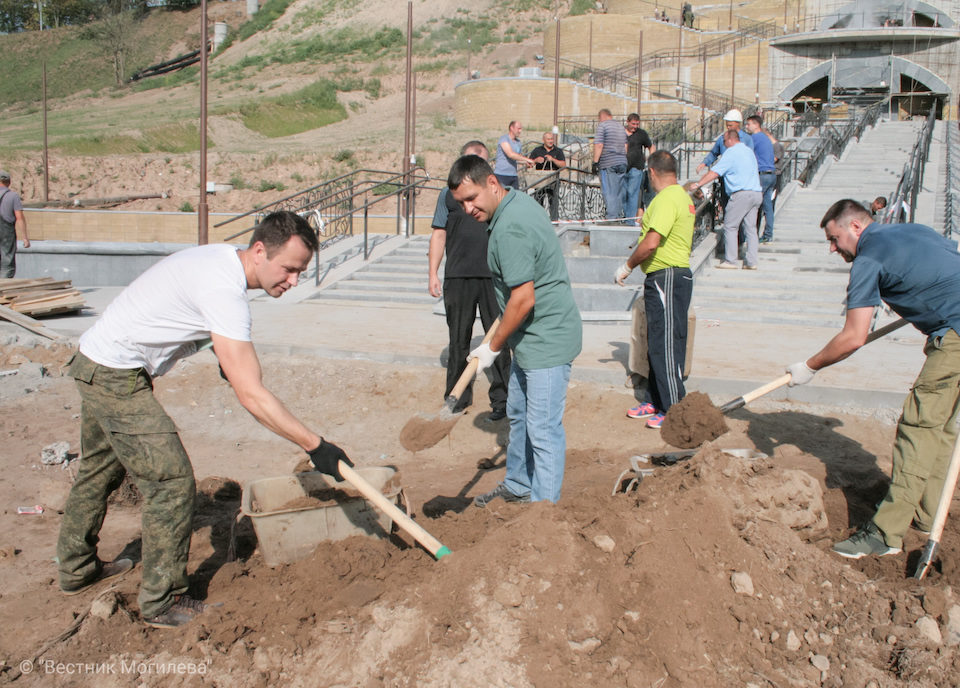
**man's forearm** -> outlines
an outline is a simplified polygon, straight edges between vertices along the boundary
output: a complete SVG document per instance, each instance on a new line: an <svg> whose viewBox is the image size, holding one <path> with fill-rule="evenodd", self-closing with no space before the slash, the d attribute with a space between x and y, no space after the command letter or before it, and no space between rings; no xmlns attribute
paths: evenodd
<svg viewBox="0 0 960 688"><path fill-rule="evenodd" d="M320 436L310 430L290 412L280 400L262 385L259 389L243 391L235 390L241 405L263 425L273 432L298 445L303 449L308 452L316 448L320 442Z"/></svg>
<svg viewBox="0 0 960 688"><path fill-rule="evenodd" d="M446 231L434 229L431 235L428 252L429 276L433 277L437 276L439 268L445 249L445 245Z"/></svg>

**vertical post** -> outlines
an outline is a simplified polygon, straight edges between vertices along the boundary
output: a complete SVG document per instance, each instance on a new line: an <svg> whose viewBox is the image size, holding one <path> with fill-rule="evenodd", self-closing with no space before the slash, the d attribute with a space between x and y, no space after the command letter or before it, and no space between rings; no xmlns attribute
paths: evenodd
<svg viewBox="0 0 960 688"><path fill-rule="evenodd" d="M797 0L797 5L796 22L795 26L798 33L800 32L800 24L801 8L801 4L802 0Z"/></svg>
<svg viewBox="0 0 960 688"><path fill-rule="evenodd" d="M735 43L733 46L732 55L731 83L730 98L731 108L734 108L735 96L735 88L737 76L736 75L737 51L737 47Z"/></svg>
<svg viewBox="0 0 960 688"><path fill-rule="evenodd" d="M733 4L733 0L730 0L729 6L728 21L728 31L732 30L732 20Z"/></svg>
<svg viewBox="0 0 960 688"><path fill-rule="evenodd" d="M787 32L788 12L788 0L784 0L784 13L783 30L785 34Z"/></svg>
<svg viewBox="0 0 960 688"><path fill-rule="evenodd" d="M681 55L683 43L683 34L682 27L678 27L678 37L677 60L676 81L678 92L680 88L680 69Z"/></svg>
<svg viewBox="0 0 960 688"><path fill-rule="evenodd" d="M42 89L43 111L43 165L44 173L43 202L49 201L49 167L48 146L47 105L46 61L42 65Z"/></svg>
<svg viewBox="0 0 960 688"><path fill-rule="evenodd" d="M642 108L642 76L643 54L643 33L641 30L639 37L638 57L637 68L637 114L640 115Z"/></svg>
<svg viewBox="0 0 960 688"><path fill-rule="evenodd" d="M472 78L471 63L471 51L472 41L469 37L467 40L467 80L470 80Z"/></svg>
<svg viewBox="0 0 960 688"><path fill-rule="evenodd" d="M705 116L706 94L705 90L706 78L706 49L701 46L702 62L701 98L701 117L700 121L701 131L700 139L702 142L705 138Z"/></svg>
<svg viewBox="0 0 960 688"><path fill-rule="evenodd" d="M557 127L558 121L558 97L559 93L560 49L560 20L558 15L555 21L555 64L554 89L553 125Z"/></svg>
<svg viewBox="0 0 960 688"><path fill-rule="evenodd" d="M592 36L593 30L592 14L589 22L588 41L588 69L591 75L592 80Z"/></svg>
<svg viewBox="0 0 960 688"><path fill-rule="evenodd" d="M760 73L761 51L762 41L758 41L757 46L757 65L756 76L755 99L757 105L759 105L760 99L759 87L760 85Z"/></svg>
<svg viewBox="0 0 960 688"><path fill-rule="evenodd" d="M413 72L412 77L413 86L411 96L411 139L410 168L412 169L416 167L416 101L417 79L416 72ZM410 236L415 233L416 191L412 186L407 192L409 201L409 213L407 235ZM412 184L415 176L412 174L407 181L408 184Z"/></svg>
<svg viewBox="0 0 960 688"><path fill-rule="evenodd" d="M207 82L208 42L207 19L207 0L201 0L201 25L200 68L200 163L199 167L200 183L200 199L198 205L198 245L204 245L209 242L208 230L208 206L206 200L207 163Z"/></svg>
<svg viewBox="0 0 960 688"><path fill-rule="evenodd" d="M407 13L407 44L405 74L404 132L404 140L403 157L401 169L403 174L401 186L406 187L409 182L409 171L411 123L411 106L412 96L411 92L412 70L412 49L413 13L412 0L408 0ZM403 210L402 214L405 218L408 199L408 195L406 190L400 193L403 200ZM398 197L398 228L399 230L400 202L400 197ZM409 231L409 227L407 227L407 236Z"/></svg>

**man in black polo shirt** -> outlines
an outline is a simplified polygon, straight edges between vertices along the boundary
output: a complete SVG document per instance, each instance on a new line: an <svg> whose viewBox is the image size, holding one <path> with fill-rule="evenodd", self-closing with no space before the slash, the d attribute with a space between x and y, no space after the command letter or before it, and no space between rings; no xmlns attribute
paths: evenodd
<svg viewBox="0 0 960 688"><path fill-rule="evenodd" d="M563 150L555 146L555 136L552 132L548 132L543 135L543 145L539 146L532 151L529 156L534 161L536 170L551 171L558 170L567 166ZM556 220L558 216L557 202L558 202L556 181L534 193L534 198L542 205L545 198L549 203L549 212L551 219Z"/></svg>
<svg viewBox="0 0 960 688"><path fill-rule="evenodd" d="M500 313L492 283L492 277L487 264L487 225L466 214L446 188L439 195L433 221L429 252L429 293L436 298L443 295L449 334L449 353L447 367L447 381L444 399L450 393L466 367L474 323L478 308L484 330L488 330ZM510 367L510 353L505 347L492 365L489 395L492 410L488 418L494 420L504 419ZM489 154L485 144L479 141L470 141L461 148L461 155L477 155L488 161ZM472 403L472 383L460 397L456 410L462 410ZM445 252L446 260L442 290L438 272Z"/></svg>
<svg viewBox="0 0 960 688"><path fill-rule="evenodd" d="M649 184L645 184L646 177L645 170L646 153L656 152L656 148L646 131L639 126L640 121L639 114L633 113L628 115L625 128L627 133L627 171L622 189L624 214L628 225L635 226L639 224L635 218L639 213L638 209L641 205L645 208L655 195L657 191L644 192L644 187L650 188Z"/></svg>

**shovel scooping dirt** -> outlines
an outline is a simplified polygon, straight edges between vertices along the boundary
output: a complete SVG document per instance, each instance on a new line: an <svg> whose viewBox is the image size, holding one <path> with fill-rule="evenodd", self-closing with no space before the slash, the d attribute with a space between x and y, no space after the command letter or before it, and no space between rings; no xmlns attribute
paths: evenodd
<svg viewBox="0 0 960 688"><path fill-rule="evenodd" d="M678 403L671 406L664 418L661 428L661 438L672 445L681 448L694 448L707 441L712 441L729 430L723 417L726 413L742 407L751 401L789 383L792 376L788 373L725 404L719 409L714 406L706 395L698 392L692 392ZM905 319L899 319L870 333L865 340L865 344L876 340L906 324Z"/></svg>

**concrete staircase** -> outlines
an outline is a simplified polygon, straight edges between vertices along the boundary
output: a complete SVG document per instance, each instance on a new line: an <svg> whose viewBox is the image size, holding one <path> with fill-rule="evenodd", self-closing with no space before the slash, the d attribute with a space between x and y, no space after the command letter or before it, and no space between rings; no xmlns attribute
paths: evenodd
<svg viewBox="0 0 960 688"><path fill-rule="evenodd" d="M715 269L716 260L710 261L696 277L693 304L699 319L837 328L843 326L849 266L838 256L831 254L818 223L832 203L843 198L865 200L892 193L922 126L921 122L902 122L881 122L865 132L860 141L850 143L839 159L825 164L810 187L797 189L776 207L774 241L760 246L758 271L728 271ZM929 165L937 166L935 157Z"/></svg>
<svg viewBox="0 0 960 688"><path fill-rule="evenodd" d="M427 291L429 235L397 240L395 248L379 258L372 260L343 278L320 290L309 298L321 301L347 301L429 305L438 302Z"/></svg>

